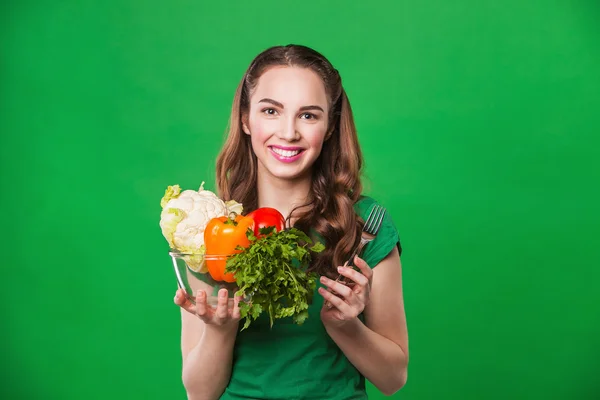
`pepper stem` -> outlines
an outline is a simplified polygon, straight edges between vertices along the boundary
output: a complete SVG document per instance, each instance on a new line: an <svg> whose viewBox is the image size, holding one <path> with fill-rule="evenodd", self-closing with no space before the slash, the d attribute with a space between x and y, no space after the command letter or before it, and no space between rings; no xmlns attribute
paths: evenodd
<svg viewBox="0 0 600 400"><path fill-rule="evenodd" d="M238 214L232 211L228 214L228 217L224 224L229 225L237 226L238 224L236 220L235 220Z"/></svg>

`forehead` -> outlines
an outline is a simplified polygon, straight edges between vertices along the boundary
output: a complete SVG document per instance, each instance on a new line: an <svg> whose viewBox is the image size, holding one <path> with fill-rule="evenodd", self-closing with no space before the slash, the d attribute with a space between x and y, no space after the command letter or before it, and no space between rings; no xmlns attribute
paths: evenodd
<svg viewBox="0 0 600 400"><path fill-rule="evenodd" d="M272 67L263 73L259 79L252 96L251 102L257 102L264 98L269 98L281 102L284 106L297 107L301 107L307 105L321 105L324 109L327 105L327 97L324 84L320 77L316 73L309 69L296 67Z"/></svg>

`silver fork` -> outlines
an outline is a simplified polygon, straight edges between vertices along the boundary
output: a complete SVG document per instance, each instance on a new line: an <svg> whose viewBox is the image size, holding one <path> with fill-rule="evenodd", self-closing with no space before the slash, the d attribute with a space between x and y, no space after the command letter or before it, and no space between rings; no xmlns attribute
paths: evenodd
<svg viewBox="0 0 600 400"><path fill-rule="evenodd" d="M354 262L354 257L361 254L365 246L370 242L374 240L379 231L386 213L386 209L382 206L376 205L371 209L364 226L361 235L360 243L343 266L348 266L355 267ZM346 283L346 277L339 274L335 282L340 282L344 284ZM331 308L332 306L328 300L326 303L327 308Z"/></svg>
<svg viewBox="0 0 600 400"><path fill-rule="evenodd" d="M386 209L376 204L371 210L365 222L361 235L360 243L344 265L346 266L355 267L354 262L354 257L361 254L365 246L370 242L374 240L379 231L386 213ZM345 278L340 274L336 280L336 282L345 282Z"/></svg>

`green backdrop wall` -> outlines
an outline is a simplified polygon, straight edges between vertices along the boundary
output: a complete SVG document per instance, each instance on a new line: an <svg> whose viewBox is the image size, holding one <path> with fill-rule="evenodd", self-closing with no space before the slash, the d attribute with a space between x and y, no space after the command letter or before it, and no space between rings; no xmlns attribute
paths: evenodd
<svg viewBox="0 0 600 400"><path fill-rule="evenodd" d="M3 2L1 16L0 127L2 235L2 399L173 399L185 397L180 381L179 312L172 302L176 283L158 225L160 197L168 184L214 189L214 160L221 145L234 89L252 57L273 44L301 43L314 47L328 56L341 72L354 109L366 161L367 192L387 205L402 237L406 305L410 335L411 359L408 383L393 399L598 399L600 316L599 272L600 92L600 7L596 1L372 1L368 6L344 1L291 3L127 0L109 2L64 0ZM384 398L370 385L372 399Z"/></svg>

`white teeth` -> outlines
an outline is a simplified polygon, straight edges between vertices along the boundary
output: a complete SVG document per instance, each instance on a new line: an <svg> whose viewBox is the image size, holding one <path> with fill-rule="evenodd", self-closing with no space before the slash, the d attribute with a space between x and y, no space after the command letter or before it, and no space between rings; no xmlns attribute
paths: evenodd
<svg viewBox="0 0 600 400"><path fill-rule="evenodd" d="M278 148L272 147L272 150L276 153L284 157L292 157L298 155L300 152L300 150L296 150L292 151L288 150L283 150Z"/></svg>

